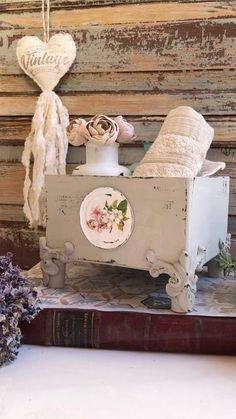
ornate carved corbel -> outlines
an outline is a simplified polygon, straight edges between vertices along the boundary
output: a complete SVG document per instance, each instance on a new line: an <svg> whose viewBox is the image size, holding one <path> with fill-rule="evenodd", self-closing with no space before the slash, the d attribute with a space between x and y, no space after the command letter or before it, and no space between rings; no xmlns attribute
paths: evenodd
<svg viewBox="0 0 236 419"><path fill-rule="evenodd" d="M170 277L166 286L166 292L171 298L171 309L176 312L185 312L192 311L195 299L197 276L195 272L197 268L200 269L205 262L205 249L200 247L199 246L198 252L195 258L191 258L186 251L182 251L178 261L172 264L158 259L153 251L149 250L146 255L146 258L149 264L149 272L152 277L157 278L160 274L165 273L169 275Z"/></svg>
<svg viewBox="0 0 236 419"><path fill-rule="evenodd" d="M40 265L43 275L43 282L45 286L53 288L63 288L65 284L65 267L69 257L74 251L74 246L71 242L66 242L63 249L52 249L48 247L46 241L46 237L40 237L40 255L41 261Z"/></svg>

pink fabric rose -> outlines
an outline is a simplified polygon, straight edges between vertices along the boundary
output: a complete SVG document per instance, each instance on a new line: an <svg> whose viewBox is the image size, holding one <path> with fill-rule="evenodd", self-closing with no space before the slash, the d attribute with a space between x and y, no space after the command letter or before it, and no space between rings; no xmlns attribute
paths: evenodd
<svg viewBox="0 0 236 419"><path fill-rule="evenodd" d="M85 120L81 118L78 118L71 121L67 128L68 137L69 143L75 146L79 146L84 144L86 141L85 132L86 126L86 122Z"/></svg>
<svg viewBox="0 0 236 419"><path fill-rule="evenodd" d="M86 124L85 135L86 139L98 145L108 145L113 144L116 140L118 136L119 129L116 122L110 118L104 115L96 115Z"/></svg>
<svg viewBox="0 0 236 419"><path fill-rule="evenodd" d="M119 132L117 140L120 143L129 143L133 141L136 137L134 133L134 126L131 124L125 119L121 115L114 118L114 120L117 124L119 128Z"/></svg>

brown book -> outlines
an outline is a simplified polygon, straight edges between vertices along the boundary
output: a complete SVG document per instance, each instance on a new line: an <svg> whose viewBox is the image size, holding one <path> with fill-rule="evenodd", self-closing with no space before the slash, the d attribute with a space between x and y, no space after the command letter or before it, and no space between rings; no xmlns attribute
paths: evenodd
<svg viewBox="0 0 236 419"><path fill-rule="evenodd" d="M33 283L37 285L42 303L42 310L36 319L30 324L22 323L21 327L24 335L24 343L34 344L109 349L171 352L222 354L236 355L236 280L232 278L221 279L201 277L198 282L198 289L194 311L188 314L175 314L170 311L170 301L164 292L167 276L157 280L151 279L147 272L107 266L86 264L70 264L68 274L68 283L63 290L54 290L45 288L41 284L40 271L38 266L29 271L28 275Z"/></svg>

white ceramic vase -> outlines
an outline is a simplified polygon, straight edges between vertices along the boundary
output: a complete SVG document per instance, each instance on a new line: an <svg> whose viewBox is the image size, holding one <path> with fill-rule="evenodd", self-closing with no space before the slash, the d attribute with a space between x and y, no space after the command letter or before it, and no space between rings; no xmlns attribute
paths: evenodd
<svg viewBox="0 0 236 419"><path fill-rule="evenodd" d="M83 175L116 176L130 176L131 173L129 169L123 166L119 165L118 160L118 150L119 144L115 142L115 143L108 145L103 145L99 146L89 141L86 144L86 164L81 165L76 167L73 172L73 175Z"/></svg>

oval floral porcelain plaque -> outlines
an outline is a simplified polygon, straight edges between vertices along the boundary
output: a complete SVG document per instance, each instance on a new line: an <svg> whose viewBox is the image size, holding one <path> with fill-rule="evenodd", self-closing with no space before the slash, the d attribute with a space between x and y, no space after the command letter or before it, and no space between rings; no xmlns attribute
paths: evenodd
<svg viewBox="0 0 236 419"><path fill-rule="evenodd" d="M132 232L134 223L134 218L132 209L126 197L121 192L110 187L101 187L94 190L87 195L83 201L80 208L80 222L82 230L86 237L94 246L105 249L113 249L125 243L129 238Z"/></svg>

